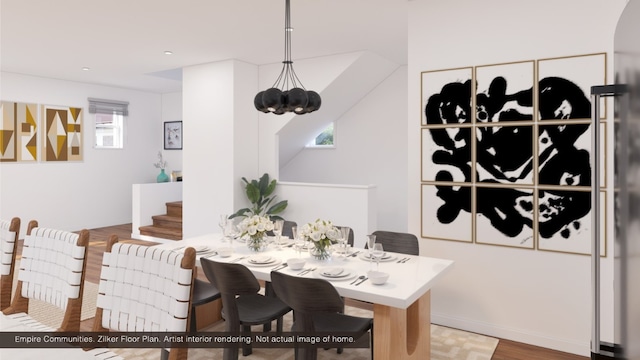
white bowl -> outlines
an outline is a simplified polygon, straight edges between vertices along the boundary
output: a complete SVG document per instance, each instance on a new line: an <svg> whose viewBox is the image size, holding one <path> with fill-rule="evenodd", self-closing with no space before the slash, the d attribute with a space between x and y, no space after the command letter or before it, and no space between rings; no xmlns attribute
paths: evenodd
<svg viewBox="0 0 640 360"><path fill-rule="evenodd" d="M376 271L369 271L368 274L369 279L373 285L380 285L385 284L389 277L389 274L384 272Z"/></svg>
<svg viewBox="0 0 640 360"><path fill-rule="evenodd" d="M293 270L299 270L303 268L306 262L305 259L299 258L290 258L292 259L288 259L287 262L288 266Z"/></svg>
<svg viewBox="0 0 640 360"><path fill-rule="evenodd" d="M217 252L222 257L230 257L233 253L233 249L229 247L221 247L223 248L219 248Z"/></svg>

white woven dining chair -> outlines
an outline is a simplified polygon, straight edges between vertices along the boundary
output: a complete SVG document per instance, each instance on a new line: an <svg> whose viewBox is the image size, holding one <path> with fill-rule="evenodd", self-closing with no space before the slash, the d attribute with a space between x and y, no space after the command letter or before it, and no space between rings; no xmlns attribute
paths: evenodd
<svg viewBox="0 0 640 360"><path fill-rule="evenodd" d="M154 247L118 242L117 236L111 235L103 259L98 293L96 313L93 331L100 332L112 330L123 332L162 332L183 333L188 331L189 326L193 286L195 275L195 250L189 246L184 252L158 249ZM169 354L170 360L187 358L187 348L171 348Z"/></svg>
<svg viewBox="0 0 640 360"><path fill-rule="evenodd" d="M39 227L37 221L33 220L28 223L27 235L24 240L20 264L18 271L18 282L14 296L9 307L3 310L3 313L41 330L47 330L47 327L40 324L28 315L29 299L36 299L54 305L64 311L64 317L58 331L70 332L79 331L89 237L89 230L83 230L78 233Z"/></svg>
<svg viewBox="0 0 640 360"><path fill-rule="evenodd" d="M21 224L20 218L16 217L9 221L0 219L0 311L3 310L9 306L11 299L14 274L14 268L16 256L16 244L19 237L20 224Z"/></svg>

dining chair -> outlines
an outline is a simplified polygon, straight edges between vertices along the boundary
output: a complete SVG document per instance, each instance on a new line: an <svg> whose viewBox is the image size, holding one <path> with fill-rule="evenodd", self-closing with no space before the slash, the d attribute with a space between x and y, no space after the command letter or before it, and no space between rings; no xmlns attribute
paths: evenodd
<svg viewBox="0 0 640 360"><path fill-rule="evenodd" d="M373 319L347 315L343 313L344 305L343 300L333 285L327 280L316 278L308 278L288 275L277 271L271 273L271 280L276 294L288 305L294 310L294 321L291 332L303 332L309 334L316 332L325 334L333 332L346 333L353 333L354 339L359 339L370 331L371 358L373 359ZM317 356L317 347L304 346L296 349L295 360L315 360ZM337 352L343 352L340 347Z"/></svg>
<svg viewBox="0 0 640 360"><path fill-rule="evenodd" d="M3 310L3 314L18 318L24 322L28 321L38 323L28 315L29 299L35 299L46 302L63 310L64 314L61 326L56 330L67 332L76 332L80 330L80 322L89 240L89 231L85 229L77 233L47 228L38 227L38 222L33 220L28 223L27 234L24 240L18 274L18 281L14 296L9 307Z"/></svg>
<svg viewBox="0 0 640 360"><path fill-rule="evenodd" d="M347 242L348 245L353 246L354 244L354 233L352 228L349 228L349 233L348 237ZM341 229L345 226L336 226L336 228Z"/></svg>
<svg viewBox="0 0 640 360"><path fill-rule="evenodd" d="M192 306L191 310L190 329L191 332L197 332L198 328L197 324L196 307L220 299L221 295L218 289L214 285L209 282L205 281L195 278L193 286Z"/></svg>
<svg viewBox="0 0 640 360"><path fill-rule="evenodd" d="M371 234L376 235L376 242L381 243L385 251L407 254L408 255L419 255L419 245L417 237L415 235L408 233L385 231L376 231Z"/></svg>
<svg viewBox="0 0 640 360"><path fill-rule="evenodd" d="M282 236L284 237L293 238L293 234L292 229L294 226L297 226L297 223L293 221L285 220L283 224Z"/></svg>
<svg viewBox="0 0 640 360"><path fill-rule="evenodd" d="M93 328L93 332L107 332L111 330L122 332L159 332L186 333L189 327L192 294L195 275L195 250L190 246L182 252L164 250L138 244L118 243L118 236L112 235L108 240L103 257L96 306L96 313ZM161 356L170 360L187 360L188 349L184 347L174 347L169 350L162 349Z"/></svg>
<svg viewBox="0 0 640 360"><path fill-rule="evenodd" d="M291 311L291 308L276 297L265 296L259 293L260 285L258 281L248 268L241 264L217 262L206 258L200 258L201 266L206 276L219 290L222 296L222 316L225 320L225 331L232 333L242 333L242 335L251 336L251 325L262 325L277 320L277 333L282 333L283 323L283 316ZM229 347L224 349L223 360L233 360L238 359L238 347ZM250 355L252 351L250 344L243 343L242 347L244 356Z"/></svg>
<svg viewBox="0 0 640 360"><path fill-rule="evenodd" d="M19 238L20 222L21 224L20 218L15 217L9 221L0 219L0 311L8 307L9 307L11 299L16 255L16 245Z"/></svg>

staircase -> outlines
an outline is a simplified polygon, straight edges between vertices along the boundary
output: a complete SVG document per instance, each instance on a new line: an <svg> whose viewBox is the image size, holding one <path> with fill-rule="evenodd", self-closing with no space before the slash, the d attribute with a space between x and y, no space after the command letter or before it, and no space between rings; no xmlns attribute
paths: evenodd
<svg viewBox="0 0 640 360"><path fill-rule="evenodd" d="M140 234L143 235L172 240L182 240L182 201L177 201L175 202L170 202L166 203L167 213L164 215L158 215L152 216L153 225L139 227Z"/></svg>

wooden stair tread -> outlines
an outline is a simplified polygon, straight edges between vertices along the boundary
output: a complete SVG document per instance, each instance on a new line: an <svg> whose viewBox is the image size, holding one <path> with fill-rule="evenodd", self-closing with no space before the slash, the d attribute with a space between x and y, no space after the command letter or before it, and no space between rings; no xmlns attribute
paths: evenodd
<svg viewBox="0 0 640 360"><path fill-rule="evenodd" d="M152 225L147 226L143 226L139 227L140 233L141 235L145 235L150 236L174 240L182 240L182 229L171 228L167 227L160 227Z"/></svg>

